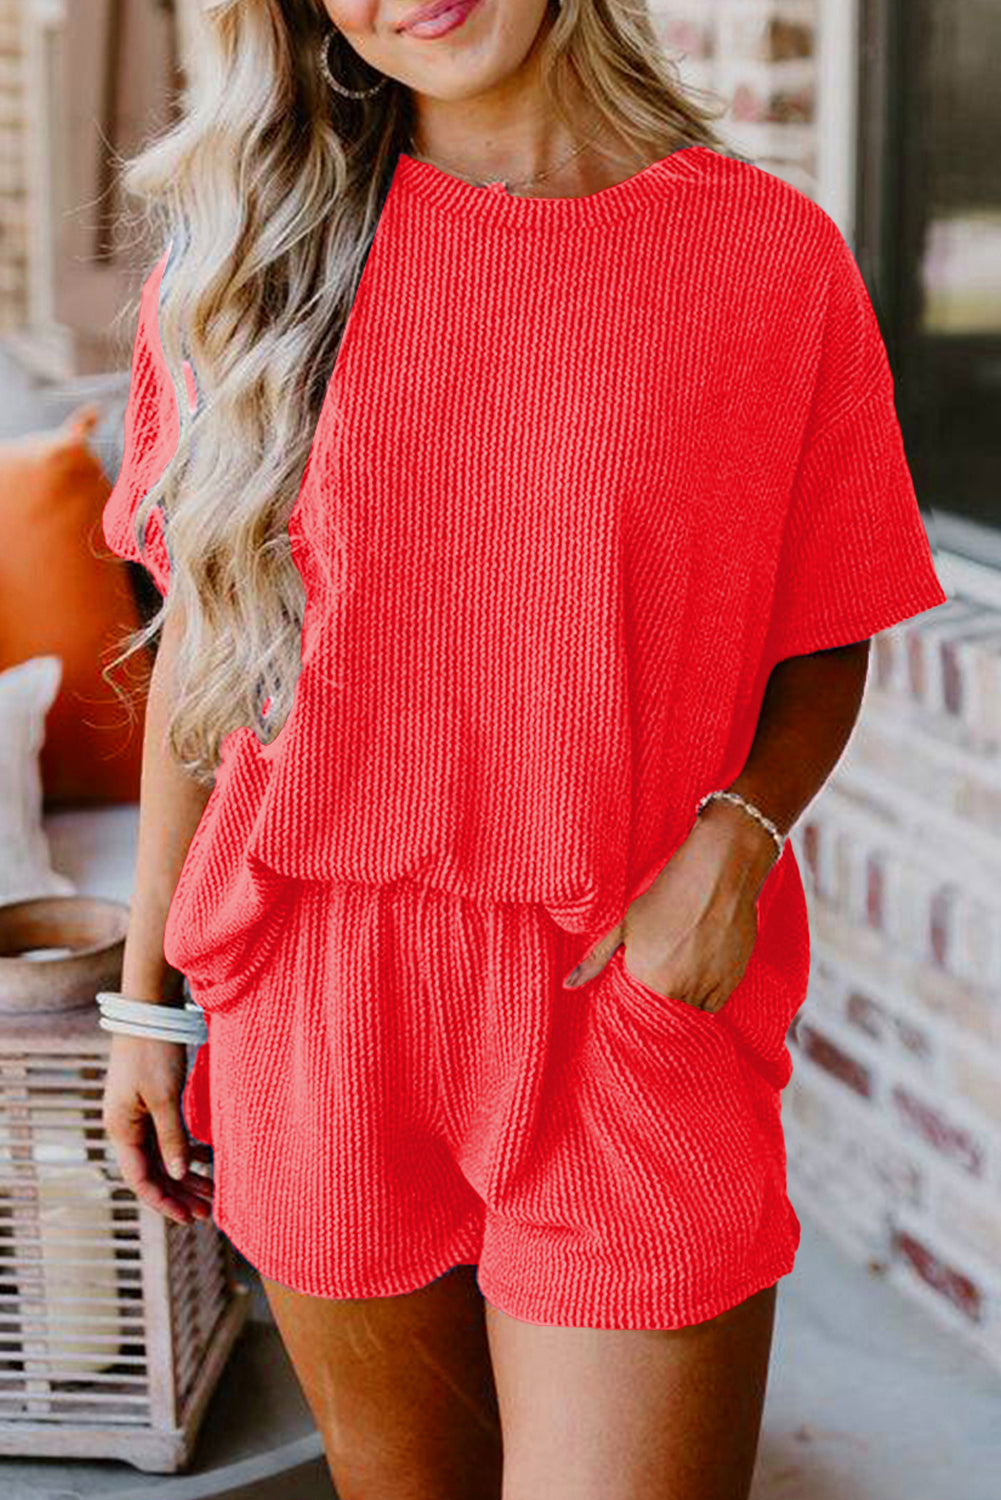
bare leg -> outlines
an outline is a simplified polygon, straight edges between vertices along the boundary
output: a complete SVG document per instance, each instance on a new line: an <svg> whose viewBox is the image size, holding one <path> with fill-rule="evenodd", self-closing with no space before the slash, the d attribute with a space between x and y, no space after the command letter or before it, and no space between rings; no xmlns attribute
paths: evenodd
<svg viewBox="0 0 1001 1500"><path fill-rule="evenodd" d="M503 1500L685 1500L748 1500L764 1403L776 1299L774 1284L708 1322L671 1330L621 1330L549 1327L516 1320L486 1302L486 1321L499 1397L505 1454Z"/></svg>
<svg viewBox="0 0 1001 1500"><path fill-rule="evenodd" d="M462 1264L414 1293L378 1298L337 1300L308 1296L261 1277L281 1336L319 1430L339 1500L497 1500L501 1492L501 1443L498 1408L485 1329L484 1304L476 1282L476 1267Z"/></svg>

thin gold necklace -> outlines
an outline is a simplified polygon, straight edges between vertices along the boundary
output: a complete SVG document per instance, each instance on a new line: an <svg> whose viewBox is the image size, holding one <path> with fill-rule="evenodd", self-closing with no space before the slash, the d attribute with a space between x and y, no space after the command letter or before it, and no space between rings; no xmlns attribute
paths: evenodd
<svg viewBox="0 0 1001 1500"><path fill-rule="evenodd" d="M576 146L562 161L551 167L524 179L508 180L502 179L478 180L460 169L446 166L444 170L450 171L464 178L475 185L489 189L510 191L511 187L520 187L529 185L547 178L563 168L571 160L597 141L597 136L588 139ZM416 159L438 167L438 163L419 153L413 152Z"/></svg>

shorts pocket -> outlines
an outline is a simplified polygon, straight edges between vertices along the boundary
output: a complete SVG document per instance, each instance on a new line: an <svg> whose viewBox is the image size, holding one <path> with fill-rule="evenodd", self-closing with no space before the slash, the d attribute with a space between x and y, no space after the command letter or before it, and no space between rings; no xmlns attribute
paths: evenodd
<svg viewBox="0 0 1001 1500"><path fill-rule="evenodd" d="M694 1063L730 1066L736 1065L733 1044L715 1013L699 1009L674 996L666 996L652 989L626 967L624 945L617 948L594 982L592 1040L606 1056L628 1059L631 1071L652 1081L669 1074L675 1065Z"/></svg>
<svg viewBox="0 0 1001 1500"><path fill-rule="evenodd" d="M638 1007L644 1016L655 1024L660 1021L667 1025L672 1017L694 1021L697 1025L713 1025L717 1019L715 1013L703 1010L675 996L662 994L648 985L627 966L626 951L624 943L614 951L609 963L618 990L625 993L630 1003Z"/></svg>
<svg viewBox="0 0 1001 1500"><path fill-rule="evenodd" d="M587 1107L606 1141L622 1160L668 1186L671 1200L690 1206L698 1202L699 1236L725 1247L722 1257L733 1257L735 1278L760 1234L773 1167L771 1151L742 1060L719 1016L653 990L623 965L624 948L617 949L597 978L593 1007L585 1029L581 1063Z"/></svg>

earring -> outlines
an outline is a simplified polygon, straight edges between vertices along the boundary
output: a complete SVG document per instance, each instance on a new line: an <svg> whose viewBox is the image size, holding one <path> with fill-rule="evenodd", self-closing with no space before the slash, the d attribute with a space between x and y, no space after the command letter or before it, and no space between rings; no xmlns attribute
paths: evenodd
<svg viewBox="0 0 1001 1500"><path fill-rule="evenodd" d="M317 52L319 68L328 85L337 92L346 97L359 99L371 96L378 92L388 80L384 74L377 84L362 90L352 90L340 83L332 74L329 59L329 44L332 37L337 34L337 27L331 27L321 40Z"/></svg>

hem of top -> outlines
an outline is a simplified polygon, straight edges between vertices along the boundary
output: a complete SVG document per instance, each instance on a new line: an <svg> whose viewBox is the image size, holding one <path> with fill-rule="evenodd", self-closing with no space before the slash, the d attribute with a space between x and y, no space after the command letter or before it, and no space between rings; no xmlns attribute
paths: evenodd
<svg viewBox="0 0 1001 1500"><path fill-rule="evenodd" d="M540 1291L526 1296L479 1267L477 1279L480 1292L501 1311L518 1319L547 1326L567 1326L597 1328L671 1330L707 1321L725 1312L793 1271L800 1243L797 1239L779 1253L723 1288L680 1313L669 1297L655 1291L637 1295L635 1275L626 1275L617 1284L611 1276L602 1282L602 1292L613 1291L609 1301L633 1299L628 1311L617 1313L614 1324L599 1321L601 1308L582 1309L577 1301L561 1287L552 1295Z"/></svg>
<svg viewBox="0 0 1001 1500"><path fill-rule="evenodd" d="M774 665L787 658L840 647L866 640L951 602L951 597L939 586L924 590L919 590L908 597L900 597L858 616L857 620L845 619L833 619L829 622L821 622L789 640L783 640L778 647L782 654L774 656Z"/></svg>
<svg viewBox="0 0 1001 1500"><path fill-rule="evenodd" d="M541 198L526 197L470 183L404 151L399 152L392 183L393 192L403 192L457 216L519 229L564 230L575 226L592 227L619 220L638 207L658 202L658 190L671 180L694 181L700 165L706 157L720 157L724 154L698 142L676 149L626 179L595 192L571 197Z"/></svg>
<svg viewBox="0 0 1001 1500"><path fill-rule="evenodd" d="M257 1273L300 1293L336 1300L402 1295L422 1289L457 1265L478 1263L482 1235L483 1211L477 1208L463 1221L460 1228L447 1243L447 1248L409 1261L389 1275L377 1286L363 1285L357 1280L340 1280L333 1289L330 1281L316 1280L310 1277L289 1279L287 1272L274 1260L249 1248L241 1229L229 1219L228 1213L212 1204L212 1221ZM471 1260L463 1258L470 1254L475 1257Z"/></svg>

